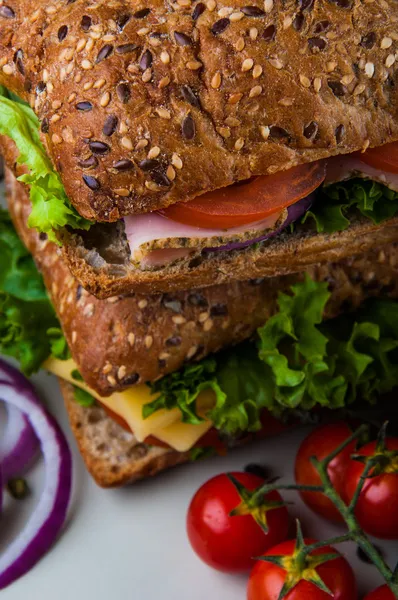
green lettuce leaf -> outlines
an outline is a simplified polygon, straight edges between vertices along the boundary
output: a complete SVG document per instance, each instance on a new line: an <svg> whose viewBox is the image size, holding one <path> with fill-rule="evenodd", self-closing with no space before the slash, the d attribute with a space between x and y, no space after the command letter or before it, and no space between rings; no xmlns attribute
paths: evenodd
<svg viewBox="0 0 398 600"><path fill-rule="evenodd" d="M0 208L0 251L2 258L0 262L0 352L17 359L20 363L22 371L28 375L38 370L43 362L52 353L59 358L66 357L68 353L67 346L51 303L48 298L42 279L31 256L19 239L7 211Z"/></svg>
<svg viewBox="0 0 398 600"><path fill-rule="evenodd" d="M317 405L331 409L344 408L359 399L372 403L378 396L398 386L398 303L391 300L376 300L367 303L357 312L323 322L323 313L330 295L326 283L316 283L307 276L303 282L292 286L290 294L280 293L278 301L279 311L259 329L256 342L247 342L195 365L188 365L177 374L168 375L151 387L159 396L143 410L144 417L161 408L180 408L184 422L195 423L201 421L196 411L196 400L201 390L211 388L216 392L215 406L207 414L217 429L229 435L236 435L243 431L257 431L261 426L261 414L265 408L278 417L300 412L305 413Z"/></svg>
<svg viewBox="0 0 398 600"><path fill-rule="evenodd" d="M74 386L74 395L75 401L79 404L84 407L88 407L92 406L96 403L96 399L88 392L76 386Z"/></svg>
<svg viewBox="0 0 398 600"><path fill-rule="evenodd" d="M66 194L59 176L53 167L40 140L39 133L40 124L32 109L27 105L11 99L0 93L0 133L9 137L14 141L20 153L18 162L25 165L29 172L18 178L30 187L30 196L32 208L28 224L41 232L47 234L50 240L59 243L55 232L66 225L76 229L89 229L92 223L80 216L72 206Z"/></svg>
<svg viewBox="0 0 398 600"><path fill-rule="evenodd" d="M379 183L361 179L354 179L322 188L318 193L317 198L311 210L306 213L300 223L312 221L318 233L332 233L345 230L350 226L352 218L358 210L364 216L370 219L373 223L378 224L395 216L398 212L398 193Z"/></svg>

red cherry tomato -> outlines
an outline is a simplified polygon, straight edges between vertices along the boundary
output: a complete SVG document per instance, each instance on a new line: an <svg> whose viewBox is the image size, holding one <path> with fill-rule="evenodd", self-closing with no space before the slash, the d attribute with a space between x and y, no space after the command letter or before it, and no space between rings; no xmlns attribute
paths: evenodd
<svg viewBox="0 0 398 600"><path fill-rule="evenodd" d="M316 470L309 459L314 456L320 460L322 460L347 439L353 433L345 422L339 422L317 427L302 443L297 454L295 466L295 476L297 484L304 485L322 485ZM352 442L329 464L328 474L337 492L343 497L345 492L345 474L351 455L355 450L355 442ZM323 493L301 492L301 496L304 501L314 512L331 521L342 522L343 519L335 506Z"/></svg>
<svg viewBox="0 0 398 600"><path fill-rule="evenodd" d="M326 175L326 165L322 161L308 164L302 165L272 175L256 177L250 180L207 193L187 202L180 202L160 211L165 217L178 222L198 227L217 229L222 228L229 228L259 221L279 212L308 195L321 185Z"/></svg>
<svg viewBox="0 0 398 600"><path fill-rule="evenodd" d="M363 599L366 600L395 600L394 594L392 592L388 587L387 585L383 585L370 593Z"/></svg>
<svg viewBox="0 0 398 600"><path fill-rule="evenodd" d="M352 570L346 559L339 555L339 558L324 563L314 569L332 593L332 596L322 591L312 583L304 580L299 581L295 587L285 595L285 600L357 600L357 588L355 578ZM262 561L257 561L251 573L248 585L247 600L278 600L279 596L287 577L287 571L279 566ZM296 540L289 540L269 550L265 555L282 556L291 556L295 550ZM334 548L325 547L313 552L310 556L316 556L329 553L339 554ZM306 540L307 545L313 540Z"/></svg>
<svg viewBox="0 0 398 600"><path fill-rule="evenodd" d="M395 459L395 463L391 464L383 474L367 479L357 503L355 514L363 530L369 534L382 539L398 539L398 459ZM360 462L351 460L346 473L346 496L348 500L352 499L365 466ZM370 442L358 451L358 455L373 456L376 451L376 442ZM398 438L386 438L386 444L387 450L398 450Z"/></svg>
<svg viewBox="0 0 398 600"><path fill-rule="evenodd" d="M393 173L398 173L398 142L393 142L379 147L370 149L363 153L358 155L359 159L374 168Z"/></svg>
<svg viewBox="0 0 398 600"><path fill-rule="evenodd" d="M197 491L189 507L187 518L187 531L192 548L205 563L218 570L226 572L236 572L248 570L254 565L253 558L262 554L269 548L287 537L289 525L289 519L286 507L275 508L267 512L268 534L261 528L250 514L230 516L230 512L243 502L235 487L224 473L209 480ZM236 479L249 490L254 490L265 482L263 478L247 473L233 473ZM281 497L277 492L273 492L267 496L267 500L274 502L281 502Z"/></svg>

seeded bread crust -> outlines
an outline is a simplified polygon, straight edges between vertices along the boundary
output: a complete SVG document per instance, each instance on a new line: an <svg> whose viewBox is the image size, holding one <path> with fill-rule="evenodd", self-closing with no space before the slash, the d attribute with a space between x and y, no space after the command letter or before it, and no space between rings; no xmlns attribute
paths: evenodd
<svg viewBox="0 0 398 600"><path fill-rule="evenodd" d="M7 175L8 197L10 212L21 238L32 253L43 276L78 368L89 385L104 396L134 384L153 380L181 368L187 360L198 360L207 354L248 338L276 309L278 292L288 289L294 283L303 279L302 274L255 280L169 295L145 296L116 296L107 300L100 300L88 294L70 274L62 258L61 250L46 240L42 240L34 230L27 228L26 221L30 208L25 188L15 180L8 170ZM315 280L328 282L332 294L325 315L330 318L343 310L355 309L368 296L388 295L398 298L398 243L374 249L361 256L355 257L336 263L312 266L308 271Z"/></svg>
<svg viewBox="0 0 398 600"><path fill-rule="evenodd" d="M106 488L123 486L154 475L170 467L189 461L189 453L179 453L175 451L157 447L138 442L133 434L126 431L108 416L100 406L84 408L75 401L73 387L59 378L59 382L67 410L71 427L76 439L81 454L89 472L99 486Z"/></svg>
<svg viewBox="0 0 398 600"><path fill-rule="evenodd" d="M83 216L100 221L115 221L124 215L155 210L254 175L271 173L337 154L361 150L398 139L397 32L398 10L396 0L377 0L365 3L353 0L210 0L206 2L143 0L79 0L4 0L0 6L0 81L32 104L42 124L43 139L73 204Z"/></svg>

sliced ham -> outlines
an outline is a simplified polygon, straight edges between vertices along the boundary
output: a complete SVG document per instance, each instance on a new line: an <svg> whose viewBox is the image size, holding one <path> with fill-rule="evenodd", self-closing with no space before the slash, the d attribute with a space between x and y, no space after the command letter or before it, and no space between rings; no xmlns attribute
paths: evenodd
<svg viewBox="0 0 398 600"><path fill-rule="evenodd" d="M186 225L166 218L156 213L149 213L125 217L125 229L131 252L132 260L140 263L141 268L150 268L159 267L184 257L198 249L192 244L192 240L209 240L209 246L228 244L230 240L236 240L237 236L246 236L253 239L258 238L258 233L273 229L280 218L281 213L251 224L227 229L208 229Z"/></svg>
<svg viewBox="0 0 398 600"><path fill-rule="evenodd" d="M356 156L343 156L331 158L327 165L327 173L324 185L328 185L357 177L372 180L380 183L388 187L393 190L398 192L398 174L385 172L372 167L363 162Z"/></svg>

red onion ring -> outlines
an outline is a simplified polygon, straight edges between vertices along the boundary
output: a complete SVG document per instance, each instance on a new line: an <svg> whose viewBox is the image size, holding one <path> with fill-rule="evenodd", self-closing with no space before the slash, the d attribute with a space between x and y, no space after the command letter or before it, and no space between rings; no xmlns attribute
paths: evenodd
<svg viewBox="0 0 398 600"><path fill-rule="evenodd" d="M39 448L39 442L35 433L28 419L19 409L12 405L8 404L6 406L8 417L5 433L1 441L0 448L0 457L3 475L3 479L5 482L11 478L23 474L27 468L31 465L36 455Z"/></svg>
<svg viewBox="0 0 398 600"><path fill-rule="evenodd" d="M262 242L272 238L278 235L292 223L296 221L304 215L310 208L315 198L315 194L313 193L308 196L300 200L294 204L288 207L288 214L286 219L281 226L269 233L263 235L254 239L246 240L242 242L233 242L223 246L208 248L204 248L203 251L205 253L223 251L240 250L260 242Z"/></svg>
<svg viewBox="0 0 398 600"><path fill-rule="evenodd" d="M71 454L63 433L54 419L43 406L37 397L33 386L15 369L3 361L0 361L0 377L9 381L0 381L0 398L17 408L25 414L39 440L44 457L46 472L44 489L38 504L25 527L0 557L0 589L3 589L32 568L42 556L46 553L57 537L66 517L71 493L72 467Z"/></svg>

